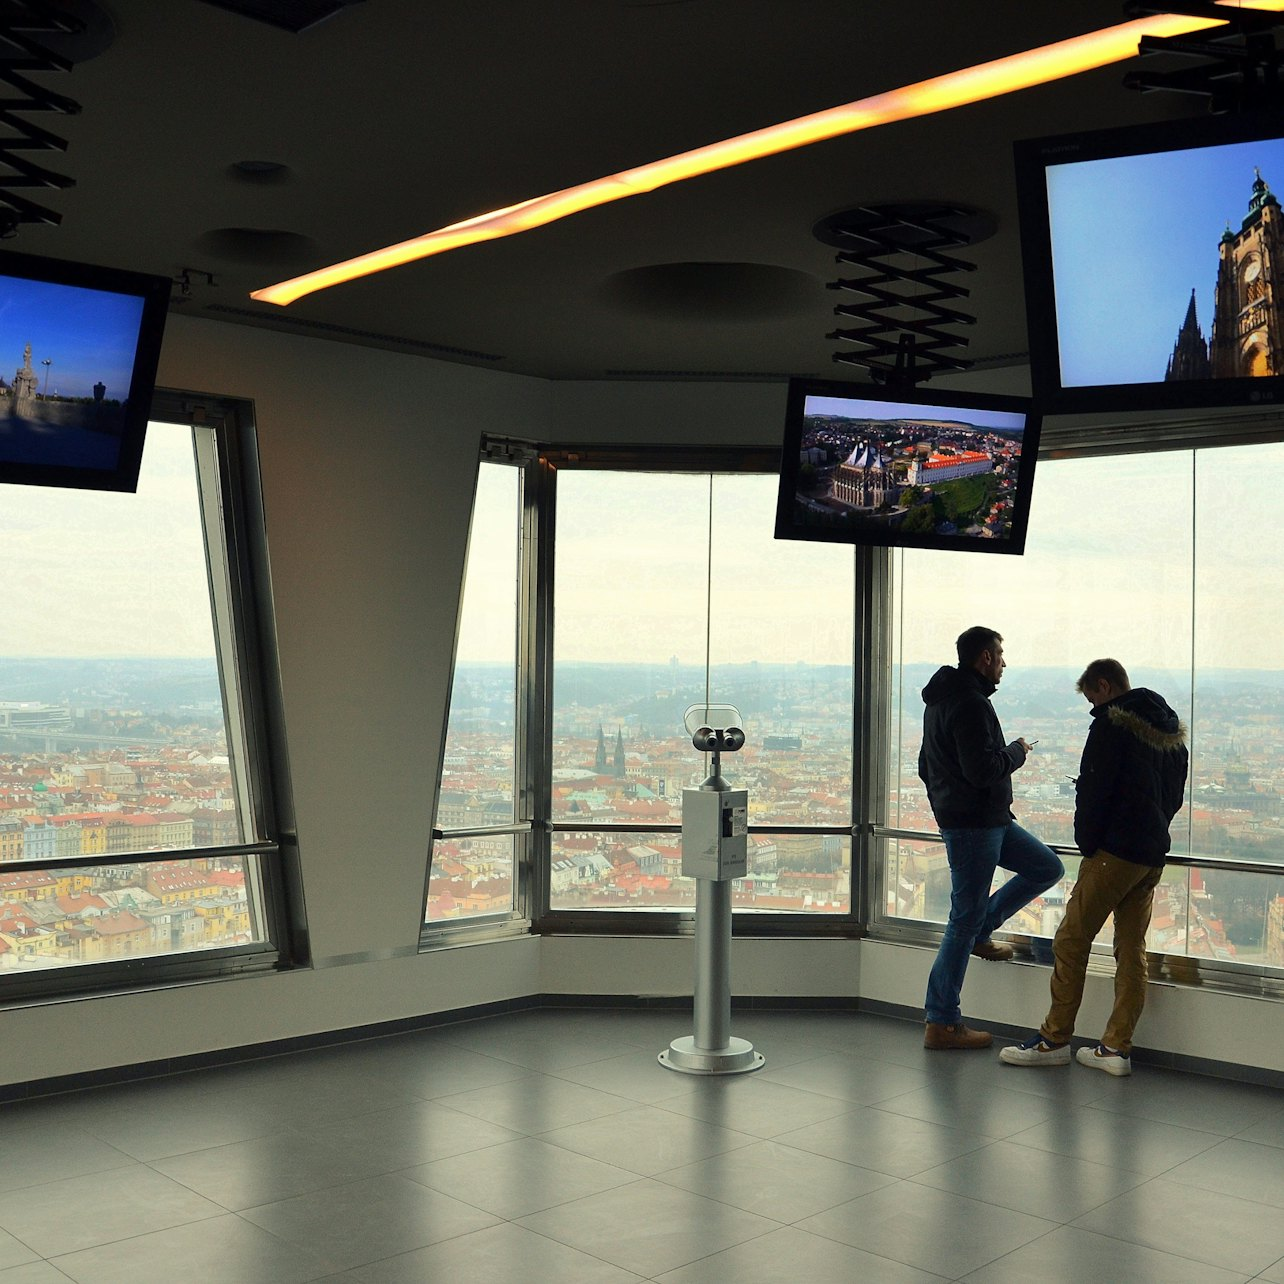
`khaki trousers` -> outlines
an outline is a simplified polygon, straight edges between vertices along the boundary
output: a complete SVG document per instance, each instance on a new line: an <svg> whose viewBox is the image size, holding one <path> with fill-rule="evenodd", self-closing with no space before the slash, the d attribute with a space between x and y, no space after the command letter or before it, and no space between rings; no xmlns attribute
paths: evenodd
<svg viewBox="0 0 1284 1284"><path fill-rule="evenodd" d="M1130 1053L1133 1031L1144 1007L1147 979L1145 938L1151 917L1154 890L1164 870L1124 860L1100 849L1092 857L1082 860L1078 878L1053 944L1054 968L1051 983L1052 1004L1039 1033L1046 1042L1060 1044L1070 1042L1083 992L1090 946L1109 915L1114 913L1115 1003L1101 1042L1124 1054Z"/></svg>

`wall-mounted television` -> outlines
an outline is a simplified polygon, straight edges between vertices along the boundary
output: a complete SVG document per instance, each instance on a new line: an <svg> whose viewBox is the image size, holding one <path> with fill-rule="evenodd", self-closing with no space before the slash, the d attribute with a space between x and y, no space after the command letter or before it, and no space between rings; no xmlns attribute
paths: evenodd
<svg viewBox="0 0 1284 1284"><path fill-rule="evenodd" d="M133 492L136 488L171 285L167 278L0 251L0 482Z"/></svg>
<svg viewBox="0 0 1284 1284"><path fill-rule="evenodd" d="M1040 423L1030 399L916 387L896 389L881 385L794 379L789 384L775 532L778 538L1013 554L1024 550Z"/></svg>
<svg viewBox="0 0 1284 1284"><path fill-rule="evenodd" d="M1284 403L1284 211L1274 189L1284 190L1284 114L1182 120L1017 143L1015 152L1034 396L1046 413Z"/></svg>

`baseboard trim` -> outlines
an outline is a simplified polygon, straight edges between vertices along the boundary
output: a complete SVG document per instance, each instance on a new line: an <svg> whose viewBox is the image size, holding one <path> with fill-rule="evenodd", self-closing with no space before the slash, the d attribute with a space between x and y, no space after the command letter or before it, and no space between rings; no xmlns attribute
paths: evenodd
<svg viewBox="0 0 1284 1284"><path fill-rule="evenodd" d="M0 1086L0 1106L98 1087L117 1085L453 1025L494 1016L534 1010L656 1010L691 1015L693 1005L690 996L647 996L564 994L551 993L527 996L394 1020L46 1078ZM856 997L794 996L743 996L732 998L732 1012L817 1011L865 1013L922 1023L922 1009ZM1134 1046L1135 1064L1284 1089L1284 1072ZM985 1026L1003 1038L1028 1035L1028 1028L987 1022Z"/></svg>

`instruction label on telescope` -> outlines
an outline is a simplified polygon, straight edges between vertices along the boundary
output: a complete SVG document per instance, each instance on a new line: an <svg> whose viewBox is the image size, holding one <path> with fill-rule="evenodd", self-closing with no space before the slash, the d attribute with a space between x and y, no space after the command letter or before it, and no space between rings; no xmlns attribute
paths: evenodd
<svg viewBox="0 0 1284 1284"><path fill-rule="evenodd" d="M682 830L682 872L684 876L720 881L744 877L747 871L747 790L716 791L686 788L683 793Z"/></svg>

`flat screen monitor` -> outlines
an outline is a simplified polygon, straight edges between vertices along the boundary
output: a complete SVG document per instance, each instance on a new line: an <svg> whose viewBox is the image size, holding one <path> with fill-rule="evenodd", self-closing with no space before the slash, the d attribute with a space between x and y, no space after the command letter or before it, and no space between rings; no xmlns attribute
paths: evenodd
<svg viewBox="0 0 1284 1284"><path fill-rule="evenodd" d="M132 492L136 489L169 295L167 278L0 251L0 482Z"/></svg>
<svg viewBox="0 0 1284 1284"><path fill-rule="evenodd" d="M1284 403L1284 212L1274 187L1284 188L1284 114L1177 121L1017 143L1015 151L1034 395L1044 412L1081 412Z"/></svg>
<svg viewBox="0 0 1284 1284"><path fill-rule="evenodd" d="M789 386L775 533L778 538L1013 554L1024 550L1040 422L1029 399L922 388L900 388L794 378Z"/></svg>

